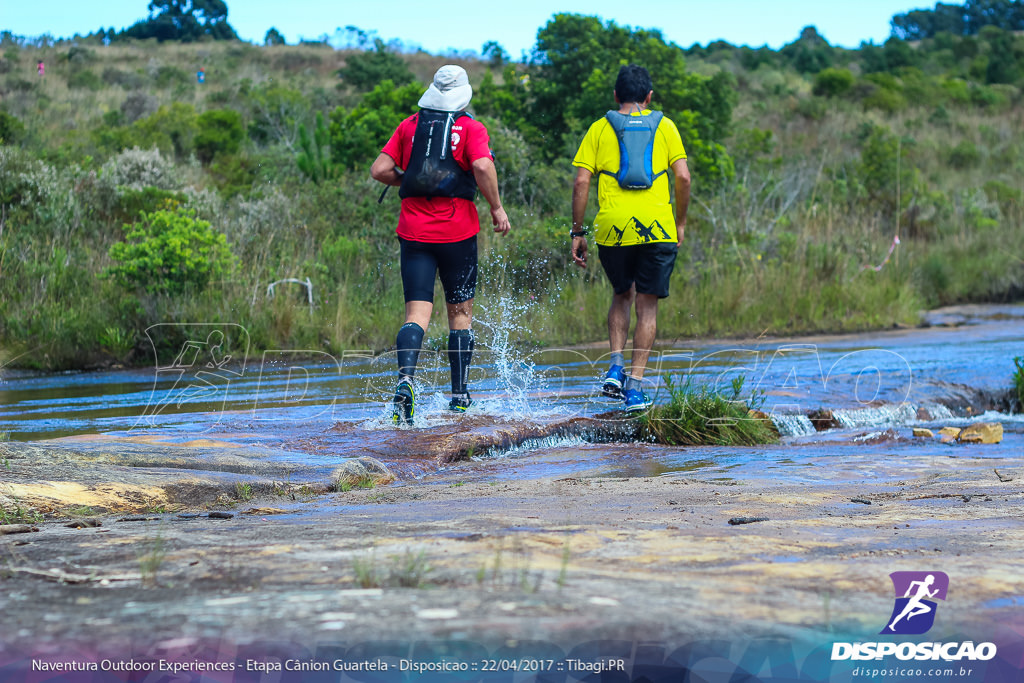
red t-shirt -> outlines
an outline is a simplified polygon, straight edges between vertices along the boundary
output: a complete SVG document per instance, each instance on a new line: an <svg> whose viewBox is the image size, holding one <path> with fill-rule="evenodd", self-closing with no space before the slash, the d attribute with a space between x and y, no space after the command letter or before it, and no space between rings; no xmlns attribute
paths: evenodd
<svg viewBox="0 0 1024 683"><path fill-rule="evenodd" d="M478 233L480 229L479 217L474 202L463 198L435 197L409 197L403 199L396 233L401 237L416 241L434 243L449 243L464 240ZM474 160L491 157L489 146L489 136L483 124L467 116L458 119L453 125L451 138L453 157L462 169L469 170ZM408 167L418 115L414 114L403 121L381 151L395 160L399 167L404 169Z"/></svg>

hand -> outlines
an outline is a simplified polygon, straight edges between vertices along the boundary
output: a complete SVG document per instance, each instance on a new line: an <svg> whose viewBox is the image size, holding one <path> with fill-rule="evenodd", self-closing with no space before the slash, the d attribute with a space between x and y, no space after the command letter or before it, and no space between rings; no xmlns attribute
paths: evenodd
<svg viewBox="0 0 1024 683"><path fill-rule="evenodd" d="M491 209L492 222L494 226L494 232L504 235L508 233L511 229L510 222L504 208L499 206L499 207Z"/></svg>
<svg viewBox="0 0 1024 683"><path fill-rule="evenodd" d="M681 222L677 222L677 236L678 238L677 243L677 247L681 247L685 234L685 229L686 225L685 220Z"/></svg>
<svg viewBox="0 0 1024 683"><path fill-rule="evenodd" d="M585 236L574 236L572 239L571 255L574 262L582 268L586 268L587 243Z"/></svg>

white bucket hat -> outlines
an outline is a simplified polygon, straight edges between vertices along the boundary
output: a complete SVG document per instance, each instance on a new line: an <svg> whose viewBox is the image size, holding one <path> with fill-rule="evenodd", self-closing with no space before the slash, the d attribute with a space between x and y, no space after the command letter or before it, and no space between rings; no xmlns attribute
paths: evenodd
<svg viewBox="0 0 1024 683"><path fill-rule="evenodd" d="M456 65L444 65L438 69L431 84L419 100L418 105L423 108L452 112L463 110L470 102L473 92L468 80L467 72L461 67Z"/></svg>

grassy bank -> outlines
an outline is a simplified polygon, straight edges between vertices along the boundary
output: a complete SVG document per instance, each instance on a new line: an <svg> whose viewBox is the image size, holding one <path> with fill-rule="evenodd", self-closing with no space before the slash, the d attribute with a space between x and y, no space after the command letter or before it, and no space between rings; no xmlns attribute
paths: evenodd
<svg viewBox="0 0 1024 683"><path fill-rule="evenodd" d="M63 43L50 46L5 45L0 70L5 132L0 150L0 356L7 364L54 370L153 361L145 330L157 323L233 323L248 330L250 350L295 349L337 354L345 350L391 347L403 310L394 231L399 205L394 192L378 205L379 190L362 162L325 164L323 178L301 171L302 129L313 131L318 113L332 112L330 131L342 130L373 96L339 82L337 73L356 53L315 46L259 47L235 43L82 45ZM695 174L690 223L659 323L659 338L858 331L917 324L922 309L952 303L1017 300L1024 294L1023 165L1024 120L1019 115L1020 91L1001 85L999 102L906 100L898 107L871 106L865 96L829 97L812 93L814 77L785 66L747 68L738 57L693 54L686 66L709 77L728 71L738 95L725 144L735 171L729 178ZM537 148L513 119L513 104L480 115L491 131L504 201L515 229L506 239L481 232L480 318L515 326L524 344L560 345L603 339L610 289L595 257L586 272L570 264L568 247L572 138L564 151ZM222 269L200 272L197 259L177 273L119 278L116 244L141 243L129 234L161 211L190 215L228 246ZM449 58L418 54L405 56L416 93L435 67ZM475 85L483 81L489 65L479 61L465 61ZM499 90L528 66L520 65L493 80ZM366 133L373 154L387 135ZM313 291L293 283L270 284L286 279L309 280ZM48 63L45 79L33 71L39 58ZM206 83L195 83L195 66L205 66ZM146 258L170 258L149 244ZM439 317L429 333L439 337L445 322Z"/></svg>

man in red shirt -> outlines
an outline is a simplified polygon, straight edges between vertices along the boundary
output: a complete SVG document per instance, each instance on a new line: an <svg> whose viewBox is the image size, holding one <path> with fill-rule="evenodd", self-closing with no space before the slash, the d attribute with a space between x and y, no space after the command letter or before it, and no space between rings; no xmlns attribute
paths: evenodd
<svg viewBox="0 0 1024 683"><path fill-rule="evenodd" d="M449 410L463 412L471 405L466 378L473 351L472 307L477 275L477 236L481 225L473 199L478 189L488 203L495 232L507 234L511 227L500 200L496 172L485 127L465 112L473 93L464 68L455 65L442 66L418 103L422 110L401 122L371 167L371 177L388 186L400 186L401 208L397 229L401 252L401 270L405 300L405 321L396 338L399 380L393 402L395 423L412 425L414 410L413 379L423 338L433 309L434 279L439 273L444 290L450 331L448 343L452 392Z"/></svg>

